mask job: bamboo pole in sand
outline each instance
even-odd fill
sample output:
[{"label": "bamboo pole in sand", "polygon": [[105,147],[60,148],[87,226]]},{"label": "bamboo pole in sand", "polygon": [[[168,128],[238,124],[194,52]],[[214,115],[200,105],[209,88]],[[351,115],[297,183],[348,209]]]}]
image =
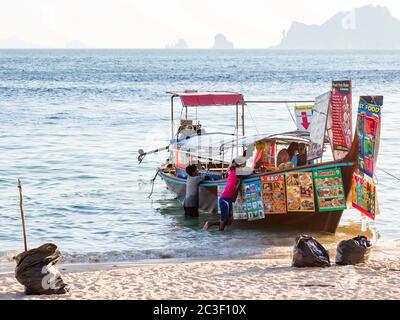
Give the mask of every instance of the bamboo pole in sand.
[{"label": "bamboo pole in sand", "polygon": [[20,177],[18,180],[18,185],[20,197],[20,208],[21,216],[23,231],[24,245],[25,251],[28,251],[27,247],[27,243],[26,232],[24,214],[23,206],[23,202],[22,185]]}]

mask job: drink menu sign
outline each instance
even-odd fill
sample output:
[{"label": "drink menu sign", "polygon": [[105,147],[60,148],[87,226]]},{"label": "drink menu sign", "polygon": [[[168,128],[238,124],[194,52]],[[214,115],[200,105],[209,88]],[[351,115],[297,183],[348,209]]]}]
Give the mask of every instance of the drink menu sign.
[{"label": "drink menu sign", "polygon": [[331,95],[331,90],[322,95],[316,97],[314,109],[310,127],[310,143],[307,154],[307,160],[311,160],[322,157],[323,152],[323,148],[325,136],[326,127],[327,123],[327,117],[329,108],[329,104]]},{"label": "drink menu sign", "polygon": [[243,181],[243,195],[246,205],[246,212],[248,221],[251,221],[265,218],[263,201],[262,194],[261,179],[254,179],[252,180]]},{"label": "drink menu sign", "polygon": [[318,208],[320,212],[329,211],[342,210],[346,209],[346,202],[342,177],[342,173],[340,168],[331,168],[333,169],[317,170],[313,172],[314,177]]},{"label": "drink menu sign", "polygon": [[265,213],[270,214],[287,214],[286,205],[285,180],[285,175],[270,175],[262,177],[263,197]]},{"label": "drink menu sign", "polygon": [[352,185],[352,206],[360,211],[367,216],[374,220],[375,218],[377,206],[376,203],[376,188],[374,183],[372,179],[361,172],[356,172],[353,174]]},{"label": "drink menu sign", "polygon": [[288,212],[315,212],[314,194],[313,179],[311,172],[291,172],[286,174],[286,183],[287,205]]},{"label": "drink menu sign", "polygon": [[307,105],[303,106],[295,106],[295,112],[297,129],[300,131],[305,131],[310,132],[311,126],[311,122],[313,115],[313,113],[314,105]]},{"label": "drink menu sign", "polygon": [[350,80],[345,80],[343,81],[332,81],[331,110],[332,124],[332,136],[331,138],[333,150],[349,151],[352,141],[352,85]]},{"label": "drink menu sign", "polygon": [[373,178],[374,170],[376,165],[379,147],[380,137],[381,116],[381,112],[383,97],[361,97],[358,110],[357,127],[356,132],[359,144],[358,166],[360,171]]}]

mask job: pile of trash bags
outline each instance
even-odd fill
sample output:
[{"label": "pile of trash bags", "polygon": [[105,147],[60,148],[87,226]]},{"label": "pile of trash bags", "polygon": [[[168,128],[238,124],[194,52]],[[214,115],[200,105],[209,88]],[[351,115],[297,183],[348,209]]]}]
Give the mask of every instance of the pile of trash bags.
[{"label": "pile of trash bags", "polygon": [[[294,248],[292,266],[295,267],[329,267],[330,263],[329,252],[314,238],[308,235],[301,235],[296,238]],[[365,236],[359,236],[351,239],[342,241],[338,244],[335,264],[342,265],[353,265],[366,262],[368,260],[371,244]]]},{"label": "pile of trash bags", "polygon": [[56,267],[56,265],[62,258],[61,254],[56,245],[51,243],[47,243],[37,248],[20,253],[14,258],[16,261],[15,277],[25,288],[25,295],[64,294],[69,291],[68,285],[63,280],[59,271]]}]

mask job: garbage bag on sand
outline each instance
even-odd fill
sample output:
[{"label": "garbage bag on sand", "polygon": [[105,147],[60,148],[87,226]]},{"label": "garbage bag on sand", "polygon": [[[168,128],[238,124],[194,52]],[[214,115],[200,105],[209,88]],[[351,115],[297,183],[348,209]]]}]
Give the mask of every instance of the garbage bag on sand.
[{"label": "garbage bag on sand", "polygon": [[17,265],[15,271],[16,278],[25,288],[25,294],[29,295],[54,294],[63,294],[69,291],[66,283],[64,283],[58,270],[55,265],[60,261],[62,257],[60,252],[55,244],[48,243],[36,248],[19,254],[15,258]]},{"label": "garbage bag on sand", "polygon": [[364,236],[359,236],[348,240],[344,240],[339,243],[337,247],[336,264],[341,265],[354,265],[360,263],[367,262],[369,254],[371,245],[370,241]]},{"label": "garbage bag on sand", "polygon": [[301,235],[296,238],[294,249],[292,267],[330,267],[330,260],[328,251],[315,239],[313,237],[306,235]]}]

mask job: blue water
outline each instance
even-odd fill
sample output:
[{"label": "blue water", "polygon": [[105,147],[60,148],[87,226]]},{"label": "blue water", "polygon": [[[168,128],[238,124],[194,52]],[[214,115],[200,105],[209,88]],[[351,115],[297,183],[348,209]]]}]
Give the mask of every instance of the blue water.
[{"label": "blue water", "polygon": [[[385,96],[383,115],[381,151],[378,166],[400,176],[398,161],[400,157],[399,127],[400,117],[400,51],[318,52],[251,50],[218,51],[210,50],[0,50],[0,261],[23,249],[18,200],[17,178],[22,176],[29,248],[51,241],[59,245],[70,261],[130,260],[166,257],[245,257],[262,254],[275,247],[287,247],[292,245],[295,234],[283,232],[266,232],[260,228],[245,229],[233,226],[223,233],[201,231],[202,223],[212,215],[204,215],[197,220],[185,220],[179,203],[160,180],[156,181],[152,198],[148,197],[156,167],[166,154],[150,156],[139,166],[136,159],[139,147],[146,150],[166,145],[169,137],[169,97],[165,91],[186,89],[229,90],[242,92],[247,99],[312,99],[328,90],[332,79],[352,79],[354,83],[354,119],[359,95],[381,94]],[[378,170],[378,192],[381,214],[371,226],[382,241],[399,240],[400,217],[396,210],[399,197],[399,182]],[[287,108],[281,105],[265,106],[247,106],[247,133],[284,131],[294,129]],[[208,131],[233,132],[234,112],[229,106],[192,111],[190,115],[199,118]],[[317,235],[326,241],[336,242],[338,238],[358,234],[360,215],[350,209],[345,214],[336,236]]]}]

